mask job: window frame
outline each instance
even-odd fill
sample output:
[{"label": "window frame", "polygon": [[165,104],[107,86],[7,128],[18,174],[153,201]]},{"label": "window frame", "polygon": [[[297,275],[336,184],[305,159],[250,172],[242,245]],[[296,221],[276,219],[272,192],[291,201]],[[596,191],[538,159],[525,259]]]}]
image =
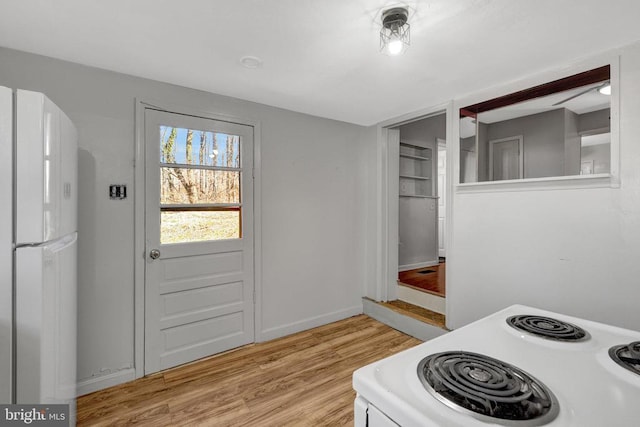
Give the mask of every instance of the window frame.
[{"label": "window frame", "polygon": [[[159,209],[160,216],[165,212],[238,212],[238,236],[221,239],[212,239],[196,241],[175,242],[167,243],[162,243],[162,217],[160,220],[160,245],[166,245],[203,242],[212,242],[226,240],[237,240],[242,239],[243,235],[242,222],[243,199],[242,188],[242,170],[243,158],[241,136],[220,132],[210,131],[198,129],[176,128],[196,132],[210,132],[228,136],[237,137],[238,163],[238,167],[205,165],[181,163],[176,162],[170,163],[159,161],[158,165],[160,170],[164,168],[234,172],[238,173],[238,196],[239,201],[235,203],[164,203],[160,202]],[[162,183],[160,186],[160,200],[162,200]],[[170,128],[174,128],[177,126],[165,125]],[[162,179],[162,172],[159,177]]]},{"label": "window frame", "polygon": [[620,188],[619,156],[620,148],[620,68],[618,55],[611,55],[579,63],[566,68],[543,73],[479,92],[474,95],[454,101],[454,112],[461,113],[478,114],[467,107],[484,108],[497,100],[504,100],[510,97],[514,100],[546,85],[572,77],[581,73],[588,76],[587,79],[597,79],[602,76],[602,69],[608,68],[611,87],[610,109],[611,155],[610,172],[606,174],[577,175],[495,181],[489,181],[462,183],[460,179],[461,162],[460,157],[461,146],[460,133],[460,114],[452,118],[453,137],[455,142],[455,155],[454,188],[456,193],[492,192],[584,188]]}]

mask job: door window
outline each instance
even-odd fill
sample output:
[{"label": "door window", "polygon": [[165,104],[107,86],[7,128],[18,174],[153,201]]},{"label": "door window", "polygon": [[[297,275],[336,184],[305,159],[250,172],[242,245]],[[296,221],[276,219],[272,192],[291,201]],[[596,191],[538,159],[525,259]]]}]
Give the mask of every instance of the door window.
[{"label": "door window", "polygon": [[208,131],[161,125],[159,130],[160,140],[160,244],[181,243],[227,239],[237,239],[242,237],[241,223],[242,207],[241,182],[241,163],[240,136]]}]

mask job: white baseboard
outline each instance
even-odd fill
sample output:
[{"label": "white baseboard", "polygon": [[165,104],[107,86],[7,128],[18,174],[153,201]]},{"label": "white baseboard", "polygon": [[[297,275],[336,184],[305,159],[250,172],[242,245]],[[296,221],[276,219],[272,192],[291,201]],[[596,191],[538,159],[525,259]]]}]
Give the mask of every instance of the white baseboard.
[{"label": "white baseboard", "polygon": [[434,260],[418,263],[409,264],[405,265],[401,265],[398,267],[398,271],[401,272],[415,269],[434,266],[439,264],[439,259],[435,259],[437,260]]},{"label": "white baseboard", "polygon": [[357,305],[345,309],[305,319],[299,321],[284,325],[266,329],[261,331],[260,338],[261,342],[270,340],[282,337],[337,321],[363,313],[363,305]]},{"label": "white baseboard", "polygon": [[77,387],[77,396],[81,396],[127,382],[135,379],[135,368],[128,368],[102,376],[92,377],[78,382]]},{"label": "white baseboard", "polygon": [[399,313],[389,308],[365,298],[363,299],[364,313],[367,315],[395,329],[419,339],[423,341],[427,341],[431,339],[449,332],[447,330],[425,323],[411,317]]},{"label": "white baseboard", "polygon": [[429,293],[418,291],[406,286],[397,285],[397,297],[398,299],[441,314],[446,314],[446,299]]}]

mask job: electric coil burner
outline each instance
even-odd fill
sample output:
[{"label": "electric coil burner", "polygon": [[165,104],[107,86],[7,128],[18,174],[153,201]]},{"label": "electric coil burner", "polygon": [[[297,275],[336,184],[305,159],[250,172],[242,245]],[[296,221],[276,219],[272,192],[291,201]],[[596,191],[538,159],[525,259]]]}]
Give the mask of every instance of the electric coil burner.
[{"label": "electric coil burner", "polygon": [[620,345],[609,348],[609,354],[612,359],[621,366],[639,375],[640,375],[640,341],[630,343],[629,345]]},{"label": "electric coil burner", "polygon": [[434,354],[423,359],[418,366],[418,374],[421,382],[430,393],[439,400],[454,409],[461,411],[466,411],[476,418],[486,421],[495,422],[499,419],[502,425],[537,426],[545,424],[554,419],[558,415],[559,407],[556,397],[543,384],[522,370],[505,362],[480,354],[463,351],[453,351]]},{"label": "electric coil burner", "polygon": [[585,330],[576,325],[549,317],[533,315],[517,315],[510,317],[506,320],[508,324],[514,328],[548,339],[560,341],[578,341],[587,340],[589,337]]}]

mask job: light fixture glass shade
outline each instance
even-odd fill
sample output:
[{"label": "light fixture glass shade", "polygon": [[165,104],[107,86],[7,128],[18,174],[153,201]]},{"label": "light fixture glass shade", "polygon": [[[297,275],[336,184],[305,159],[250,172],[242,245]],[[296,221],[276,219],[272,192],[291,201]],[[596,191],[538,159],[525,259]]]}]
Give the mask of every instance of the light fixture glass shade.
[{"label": "light fixture glass shade", "polygon": [[382,13],[382,27],[380,33],[380,48],[383,53],[390,55],[397,55],[402,53],[407,49],[410,44],[410,26],[407,22],[408,16],[408,11],[404,8],[393,8]]},{"label": "light fixture glass shade", "polygon": [[604,95],[611,95],[611,86],[609,83],[599,88],[598,91],[599,92]]}]

